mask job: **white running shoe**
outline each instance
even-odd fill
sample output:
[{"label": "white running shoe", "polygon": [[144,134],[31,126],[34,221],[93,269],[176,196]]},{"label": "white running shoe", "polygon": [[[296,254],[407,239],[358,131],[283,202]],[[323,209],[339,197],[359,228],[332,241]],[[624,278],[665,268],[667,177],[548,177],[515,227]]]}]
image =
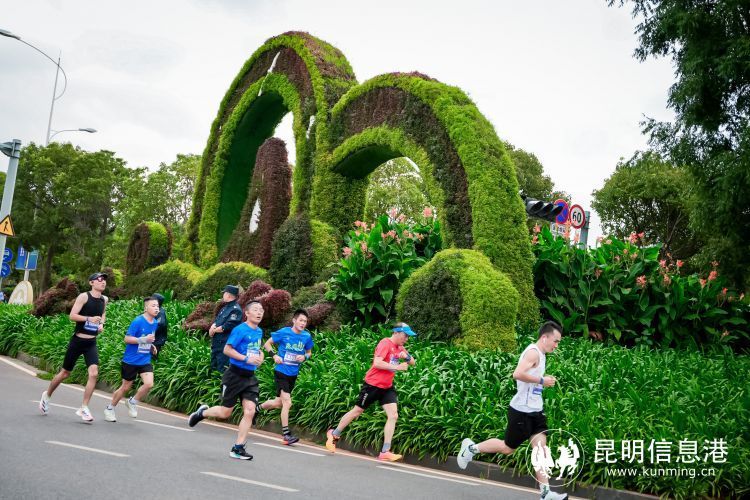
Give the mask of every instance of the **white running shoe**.
[{"label": "white running shoe", "polygon": [[39,405],[39,409],[42,415],[47,415],[49,412],[49,398],[47,392],[48,391],[44,391],[41,396],[40,398]]},{"label": "white running shoe", "polygon": [[89,422],[93,422],[94,419],[88,407],[86,406],[82,406],[76,411],[76,415],[80,416],[81,417],[83,421]]},{"label": "white running shoe", "polygon": [[137,418],[137,405],[133,403],[132,403],[131,399],[127,399],[126,402],[129,416],[133,418]]},{"label": "white running shoe", "polygon": [[567,500],[568,498],[568,494],[566,493],[557,493],[550,490],[548,490],[546,494],[542,496],[541,495],[541,500]]},{"label": "white running shoe", "polygon": [[466,469],[468,463],[472,461],[474,455],[475,454],[468,450],[470,446],[475,444],[471,439],[467,438],[462,441],[461,449],[456,459],[458,466],[462,469]]},{"label": "white running shoe", "polygon": [[110,409],[111,408],[105,408],[104,411],[104,417],[105,421],[112,422],[116,422],[116,414],[114,408]]}]

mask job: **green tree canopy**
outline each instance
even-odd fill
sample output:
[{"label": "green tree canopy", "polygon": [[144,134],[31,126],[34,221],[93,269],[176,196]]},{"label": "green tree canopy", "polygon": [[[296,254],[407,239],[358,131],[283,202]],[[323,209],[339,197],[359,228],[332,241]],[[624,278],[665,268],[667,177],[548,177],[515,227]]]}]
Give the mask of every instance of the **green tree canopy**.
[{"label": "green tree canopy", "polygon": [[704,261],[715,259],[721,261],[721,270],[743,288],[750,284],[750,180],[747,174],[750,163],[750,9],[747,0],[697,0],[690,2],[675,0],[607,0],[608,6],[632,4],[634,17],[639,20],[636,30],[640,43],[634,54],[643,61],[650,56],[666,56],[671,58],[675,66],[676,81],[669,91],[669,104],[676,112],[676,123],[664,123],[648,120],[644,126],[653,147],[669,157],[673,163],[687,165],[696,180],[696,203],[691,222],[696,231],[702,234],[705,242],[701,254]]},{"label": "green tree canopy", "polygon": [[662,160],[658,154],[651,152],[638,153],[629,160],[620,162],[615,171],[605,182],[601,189],[594,191],[592,205],[599,215],[605,231],[621,239],[626,238],[631,232],[644,233],[647,241],[663,243],[662,252],[671,254],[674,259],[688,259],[696,253],[699,247],[699,243],[689,225],[691,192],[694,182],[689,172],[684,168],[676,167]]},{"label": "green tree canopy", "polygon": [[403,157],[390,160],[380,166],[371,174],[366,196],[364,220],[372,223],[381,215],[386,214],[392,207],[412,221],[421,221],[423,209],[427,206],[431,206],[426,194],[426,188],[418,167],[408,158]]}]

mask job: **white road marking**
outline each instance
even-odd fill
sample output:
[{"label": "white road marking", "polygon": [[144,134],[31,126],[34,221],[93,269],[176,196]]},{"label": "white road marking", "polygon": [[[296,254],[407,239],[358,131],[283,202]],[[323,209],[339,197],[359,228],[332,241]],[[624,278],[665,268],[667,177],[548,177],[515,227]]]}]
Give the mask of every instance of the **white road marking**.
[{"label": "white road marking", "polygon": [[93,448],[67,443],[56,441],[44,441],[47,443],[67,447],[98,453],[112,456],[116,457],[121,458],[129,457],[129,455]]},{"label": "white road marking", "polygon": [[166,424],[159,423],[146,420],[139,419],[135,419],[135,422],[153,425],[163,427],[174,429],[179,431],[192,432],[196,432],[192,429],[185,428],[181,427],[178,427]]},{"label": "white road marking", "polygon": [[324,454],[316,453],[295,449],[287,445],[274,445],[265,443],[255,442],[254,441],[253,445],[263,446],[271,448],[278,449],[285,451],[294,452],[309,455],[321,457],[325,456]]},{"label": "white road marking", "polygon": [[0,361],[4,361],[3,362],[12,366],[26,373],[35,377],[36,377],[37,373],[33,371],[23,367],[17,364],[2,357],[0,357]]},{"label": "white road marking", "polygon": [[477,483],[461,480],[448,478],[429,474],[425,474],[417,472],[406,470],[396,468],[387,466],[379,465],[377,468],[409,474],[420,476],[432,479],[435,479],[453,482],[473,486],[478,486]]},{"label": "white road marking", "polygon": [[[393,467],[397,467],[419,471],[423,471],[426,473],[433,474],[458,479],[472,481],[479,484],[489,485],[487,480],[479,479],[459,474],[454,473],[422,468],[423,467],[414,466],[402,463],[394,462],[387,465]],[[524,491],[536,491],[529,488],[521,490]]]},{"label": "white road marking", "polygon": [[218,473],[210,472],[201,472],[201,474],[212,476],[220,478],[232,480],[245,483],[269,488],[287,492],[299,492],[300,490],[290,488],[262,482],[247,479]]}]

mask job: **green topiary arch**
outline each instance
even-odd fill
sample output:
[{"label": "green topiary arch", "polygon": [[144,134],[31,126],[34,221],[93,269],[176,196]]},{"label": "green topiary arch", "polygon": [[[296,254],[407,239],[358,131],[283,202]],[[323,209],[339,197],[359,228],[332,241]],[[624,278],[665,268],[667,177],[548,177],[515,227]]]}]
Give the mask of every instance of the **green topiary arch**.
[{"label": "green topiary arch", "polygon": [[305,33],[291,32],[270,39],[253,54],[235,79],[221,105],[210,134],[194,196],[194,207],[188,231],[192,257],[203,265],[215,263],[236,226],[246,197],[257,150],[287,112],[294,113],[293,127],[297,152],[291,213],[307,212],[312,220],[319,220],[343,232],[363,213],[368,175],[379,165],[393,157],[408,156],[419,166],[444,229],[446,245],[481,250],[501,272],[507,274],[520,294],[519,318],[523,323],[537,320],[538,312],[531,271],[533,259],[513,165],[491,124],[459,88],[448,86],[419,73],[380,75],[358,86],[350,66],[343,54],[332,46]]}]

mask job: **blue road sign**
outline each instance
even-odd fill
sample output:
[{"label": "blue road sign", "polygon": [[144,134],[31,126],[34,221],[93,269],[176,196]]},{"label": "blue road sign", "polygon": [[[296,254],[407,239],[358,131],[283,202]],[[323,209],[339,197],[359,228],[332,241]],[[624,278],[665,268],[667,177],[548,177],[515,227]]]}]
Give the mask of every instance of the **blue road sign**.
[{"label": "blue road sign", "polygon": [[14,255],[11,249],[7,247],[6,247],[4,251],[3,258],[3,263],[8,263],[13,259]]},{"label": "blue road sign", "polygon": [[562,205],[563,209],[556,218],[556,223],[560,224],[564,224],[567,222],[569,215],[569,205],[565,200],[561,199],[554,200],[554,205]]},{"label": "blue road sign", "polygon": [[28,257],[25,268],[27,270],[32,271],[36,270],[38,261],[39,251],[37,250],[31,251],[33,252],[28,253]]},{"label": "blue road sign", "polygon": [[11,268],[9,264],[7,263],[3,263],[0,272],[0,278],[4,278],[11,274]]},{"label": "blue road sign", "polygon": [[22,245],[19,245],[18,250],[18,255],[17,255],[15,267],[18,269],[23,269],[25,265],[27,256],[27,252],[23,247]]}]

